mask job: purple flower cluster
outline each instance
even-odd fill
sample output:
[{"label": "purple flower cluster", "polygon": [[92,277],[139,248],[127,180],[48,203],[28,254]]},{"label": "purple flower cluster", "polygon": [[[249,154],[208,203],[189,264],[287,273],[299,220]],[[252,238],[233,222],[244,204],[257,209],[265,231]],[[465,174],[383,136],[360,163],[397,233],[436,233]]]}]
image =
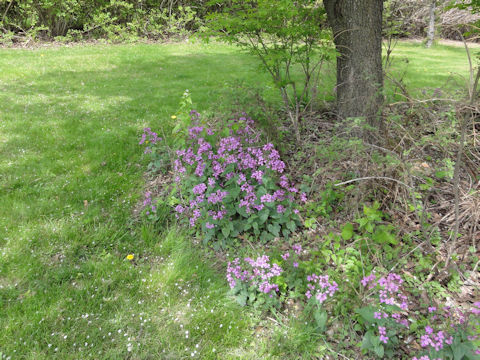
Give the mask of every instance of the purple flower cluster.
[{"label": "purple flower cluster", "polygon": [[[365,277],[360,281],[361,285],[365,287],[369,290],[375,289],[373,302],[379,309],[373,313],[373,318],[376,320],[374,326],[378,327],[379,339],[383,344],[388,344],[389,338],[387,335],[387,327],[394,329],[400,326],[404,329],[409,327],[406,313],[408,310],[408,300],[407,296],[403,294],[402,288],[403,280],[398,274],[390,273],[388,275],[377,278],[376,274],[371,274]],[[393,311],[389,305],[399,307],[401,311]]]},{"label": "purple flower cluster", "polygon": [[411,359],[413,360],[443,360],[440,358],[431,358],[427,355],[426,355],[419,357],[420,358],[414,357]]},{"label": "purple flower cluster", "polygon": [[480,301],[474,303],[472,309],[471,308],[471,313],[476,316],[480,316]]},{"label": "purple flower cluster", "polygon": [[403,310],[408,310],[408,300],[407,296],[403,294],[401,287],[403,283],[403,279],[397,274],[393,273],[389,273],[388,275],[381,278],[377,280],[375,273],[365,277],[361,280],[361,284],[369,289],[374,289],[372,288],[378,287],[379,300],[380,304],[391,305],[396,305]]},{"label": "purple flower cluster", "polygon": [[[236,211],[244,211],[247,215],[260,211],[272,203],[278,214],[284,214],[292,205],[299,191],[288,179],[283,173],[285,169],[285,164],[280,158],[280,154],[271,143],[264,145],[258,145],[259,135],[253,130],[253,120],[241,117],[237,122],[235,127],[231,126],[228,137],[217,136],[212,138],[216,131],[202,126],[195,126],[188,129],[189,138],[186,148],[177,151],[177,157],[174,163],[175,178],[190,193],[188,206],[177,207],[177,215],[182,214],[189,217],[189,222],[192,227],[197,224],[197,220],[201,218],[202,223],[209,223],[208,229],[219,224],[218,220],[231,221],[223,218],[228,213],[233,217]],[[272,180],[278,179],[272,191],[271,185],[269,193],[259,192],[260,186],[264,184],[265,179]],[[306,201],[306,195],[302,193],[300,197],[302,201]],[[233,192],[234,196],[225,199]],[[235,212],[229,211],[235,207]]]},{"label": "purple flower cluster", "polygon": [[[426,355],[411,359],[422,360],[435,360],[447,346],[453,347],[465,340],[473,341],[478,338],[476,326],[480,325],[477,320],[476,324],[472,323],[472,318],[477,318],[480,313],[480,302],[476,302],[470,311],[464,311],[446,306],[439,310],[437,306],[429,306],[426,311],[430,320],[419,340],[420,346],[431,355],[437,355],[431,358]],[[391,273],[378,279],[374,273],[361,279],[361,284],[376,295],[378,310],[372,314],[379,334],[379,340],[384,344],[388,344],[387,328],[392,328],[392,333],[396,333],[396,329],[407,329],[409,325],[407,316],[415,316],[408,311],[408,299],[402,290],[403,280],[398,274]],[[396,312],[395,307],[401,308]]]},{"label": "purple flower cluster", "polygon": [[326,300],[329,295],[331,298],[338,289],[338,284],[334,281],[330,281],[328,275],[319,275],[313,274],[306,277],[308,282],[307,287],[308,289],[305,295],[309,300],[313,295],[317,301],[321,304]]},{"label": "purple flower cluster", "polygon": [[[464,311],[446,306],[438,310],[436,306],[428,306],[428,312],[430,316],[430,321],[429,325],[425,326],[424,333],[420,338],[420,344],[423,348],[428,350],[441,351],[446,346],[452,345],[455,341],[455,337],[461,332],[466,333],[468,341],[474,341],[478,339],[478,332],[480,309],[480,302],[476,302],[470,311]],[[480,350],[476,349],[476,354],[480,354]]]},{"label": "purple flower cluster", "polygon": [[150,215],[150,211],[154,212],[155,213],[157,209],[157,208],[152,202],[152,194],[150,191],[146,191],[144,195],[143,208],[148,208],[150,209],[146,211],[146,215]]},{"label": "purple flower cluster", "polygon": [[293,255],[292,257],[290,251],[285,252],[281,257],[284,261],[291,261],[294,268],[298,268],[299,264],[298,261],[299,261],[298,257],[301,255],[302,251],[303,250],[301,245],[299,244],[296,244],[292,245]]},{"label": "purple flower cluster", "polygon": [[387,344],[389,339],[386,335],[386,327],[380,326],[378,326],[379,334],[379,338],[382,343]]},{"label": "purple flower cluster", "polygon": [[273,278],[282,274],[283,270],[278,264],[272,263],[267,255],[263,255],[254,260],[248,257],[243,259],[243,263],[241,265],[239,257],[235,259],[227,264],[227,281],[232,289],[240,283],[241,283],[256,287],[259,292],[270,295],[271,298],[275,293],[279,291],[278,285],[271,281]]},{"label": "purple flower cluster", "polygon": [[436,334],[430,326],[425,326],[425,334],[421,336],[420,345],[424,348],[429,347],[429,346],[433,348],[437,351],[439,351],[443,348],[445,344],[451,345],[453,341],[453,336],[446,334],[442,331],[438,331]]},{"label": "purple flower cluster", "polygon": [[151,146],[154,145],[159,142],[162,141],[162,138],[158,137],[158,134],[150,130],[152,129],[148,127],[143,129],[143,133],[140,140],[139,145],[147,144],[145,145],[147,145],[144,152],[145,154],[153,152]]}]

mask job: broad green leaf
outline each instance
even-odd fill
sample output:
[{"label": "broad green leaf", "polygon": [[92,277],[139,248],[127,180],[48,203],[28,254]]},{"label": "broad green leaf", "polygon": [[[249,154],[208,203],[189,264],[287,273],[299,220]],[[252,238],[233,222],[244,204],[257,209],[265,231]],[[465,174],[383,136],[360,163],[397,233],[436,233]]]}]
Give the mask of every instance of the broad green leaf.
[{"label": "broad green leaf", "polygon": [[294,232],[296,229],[296,225],[294,221],[288,221],[286,225],[287,228],[292,232]]},{"label": "broad green leaf", "polygon": [[272,234],[276,237],[278,237],[280,232],[280,226],[277,224],[268,224],[267,228],[270,233]]},{"label": "broad green leaf", "polygon": [[389,244],[396,245],[399,243],[395,236],[395,235],[390,232],[383,229],[376,231],[372,237],[374,241],[380,244]]},{"label": "broad green leaf", "polygon": [[228,238],[230,234],[231,230],[230,226],[229,225],[225,225],[227,226],[222,227],[221,231],[225,238]]},{"label": "broad green leaf", "polygon": [[260,220],[260,224],[261,224],[265,223],[268,218],[270,212],[269,209],[265,208],[258,213],[258,215]]},{"label": "broad green leaf", "polygon": [[247,295],[243,293],[240,294],[236,296],[236,300],[241,306],[245,306],[247,301]]},{"label": "broad green leaf", "polygon": [[374,347],[374,351],[376,355],[380,358],[383,358],[384,354],[384,347],[382,345],[378,345]]},{"label": "broad green leaf", "polygon": [[376,322],[374,316],[374,312],[378,310],[377,309],[371,306],[367,306],[359,309],[356,309],[356,311],[362,318],[367,324],[371,324]]},{"label": "broad green leaf", "polygon": [[266,243],[272,240],[273,239],[273,235],[267,232],[268,231],[264,231],[261,233],[260,240],[264,243]]},{"label": "broad green leaf", "polygon": [[324,310],[318,309],[320,310],[315,311],[314,316],[316,323],[320,330],[323,331],[325,328],[327,320],[327,312]]},{"label": "broad green leaf", "polygon": [[351,239],[353,236],[353,224],[349,223],[348,223],[343,226],[341,233],[342,238],[346,241]]}]

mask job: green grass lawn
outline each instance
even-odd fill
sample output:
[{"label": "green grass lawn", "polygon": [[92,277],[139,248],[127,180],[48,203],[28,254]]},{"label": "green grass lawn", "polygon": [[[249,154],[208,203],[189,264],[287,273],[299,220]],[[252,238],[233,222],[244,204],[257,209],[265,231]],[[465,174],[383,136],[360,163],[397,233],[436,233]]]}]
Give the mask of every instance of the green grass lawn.
[{"label": "green grass lawn", "polygon": [[[159,130],[165,129],[184,90],[188,88],[199,111],[212,111],[229,105],[224,94],[239,80],[248,86],[266,88],[267,99],[275,99],[275,91],[255,59],[229,46],[190,44],[150,45],[109,45],[39,48],[31,50],[0,49],[0,352],[14,359],[84,359],[180,359],[184,358],[233,359],[283,358],[287,343],[294,359],[296,346],[303,349],[305,358],[317,348],[309,334],[284,329],[287,338],[267,337],[258,332],[258,316],[236,305],[227,295],[228,287],[223,275],[214,269],[191,244],[189,239],[173,226],[158,233],[152,226],[132,221],[132,209],[141,197],[145,162],[138,142],[141,129],[146,126]],[[466,74],[467,62],[463,49],[443,46],[428,50],[414,44],[398,44],[395,55],[398,60],[408,56],[409,63],[395,62],[396,70],[407,69],[405,83],[413,89],[417,87],[442,87],[453,72]],[[124,258],[132,252],[136,260],[130,262]],[[334,78],[331,73],[327,77],[331,84]]]},{"label": "green grass lawn", "polygon": [[[466,93],[469,68],[467,55],[464,48],[461,46],[436,45],[429,49],[425,48],[421,43],[409,42],[399,42],[393,51],[392,56],[393,58],[392,67],[389,73],[398,80],[402,79],[409,92],[415,96],[422,96],[423,90],[426,90],[426,95],[431,96],[434,89],[438,88],[447,91],[434,97],[448,98],[449,95],[453,95],[459,90]],[[388,89],[392,89],[393,86],[387,78],[386,83]],[[472,57],[477,52],[475,48],[470,50]]]}]

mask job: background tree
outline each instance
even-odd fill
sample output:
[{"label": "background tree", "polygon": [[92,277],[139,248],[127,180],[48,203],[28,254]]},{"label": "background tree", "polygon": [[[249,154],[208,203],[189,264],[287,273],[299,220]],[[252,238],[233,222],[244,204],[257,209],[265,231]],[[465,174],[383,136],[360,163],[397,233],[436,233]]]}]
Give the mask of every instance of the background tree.
[{"label": "background tree", "polygon": [[378,115],[382,101],[382,96],[381,92],[383,84],[382,61],[382,22],[383,0],[324,0],[328,20],[333,30],[334,42],[339,54],[337,61],[337,84],[336,88],[337,94],[338,114],[340,118],[363,117],[367,119],[369,124],[374,126],[379,125]]},{"label": "background tree", "polygon": [[436,4],[436,0],[431,0],[429,10],[429,21],[427,33],[427,37],[426,48],[430,48],[433,43],[435,35],[435,16]]}]

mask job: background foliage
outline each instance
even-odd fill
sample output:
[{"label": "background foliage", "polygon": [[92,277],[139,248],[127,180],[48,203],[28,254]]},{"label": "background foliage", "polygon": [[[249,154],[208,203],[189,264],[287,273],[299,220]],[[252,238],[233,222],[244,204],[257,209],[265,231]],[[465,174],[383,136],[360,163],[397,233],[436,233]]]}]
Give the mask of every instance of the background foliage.
[{"label": "background foliage", "polygon": [[[192,32],[201,29],[208,14],[219,10],[241,6],[243,2],[198,0],[55,0],[0,0],[0,43],[9,43],[23,39],[75,41],[76,40],[106,38],[113,41],[122,41],[143,38],[159,40],[175,37],[183,37]],[[402,0],[387,0],[385,4],[385,17],[387,22],[395,25],[395,35],[399,37],[425,37],[430,1]],[[478,7],[476,2],[464,1],[457,2],[462,6],[452,8],[450,0],[437,0],[437,32],[440,37],[451,39],[459,39],[459,34],[455,27],[463,27],[463,31],[470,30],[463,25],[477,22],[479,16],[469,11],[471,5]],[[273,1],[261,1],[256,3],[271,5],[275,8],[289,6],[276,14],[284,14],[294,8],[294,3]],[[310,3],[312,7],[323,8],[321,1],[302,1],[301,3]],[[304,24],[299,22],[298,26]]]},{"label": "background foliage", "polygon": [[189,31],[197,30],[201,24],[200,18],[210,9],[203,0],[188,1],[174,0],[69,0],[64,1],[56,0],[0,0],[0,28],[6,37],[25,36],[42,39],[65,38],[72,40],[105,37],[115,40],[123,40],[133,37],[144,37],[156,39],[166,38],[175,35],[184,35]]}]

